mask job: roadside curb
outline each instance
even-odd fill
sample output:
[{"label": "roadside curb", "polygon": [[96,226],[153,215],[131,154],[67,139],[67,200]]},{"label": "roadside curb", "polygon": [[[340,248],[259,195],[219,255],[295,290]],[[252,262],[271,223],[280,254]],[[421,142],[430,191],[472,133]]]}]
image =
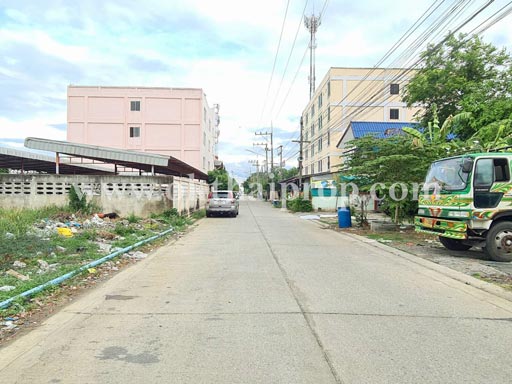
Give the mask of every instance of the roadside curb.
[{"label": "roadside curb", "polygon": [[[421,266],[434,271],[470,286],[477,288],[506,300],[512,302],[512,293],[497,285],[480,280],[474,277],[422,258],[418,256],[381,243],[376,240],[370,239],[359,235],[343,232],[333,231],[334,233],[344,237],[352,238],[375,248],[377,248]],[[322,229],[330,229],[330,228],[315,220],[304,220],[312,223]]]}]

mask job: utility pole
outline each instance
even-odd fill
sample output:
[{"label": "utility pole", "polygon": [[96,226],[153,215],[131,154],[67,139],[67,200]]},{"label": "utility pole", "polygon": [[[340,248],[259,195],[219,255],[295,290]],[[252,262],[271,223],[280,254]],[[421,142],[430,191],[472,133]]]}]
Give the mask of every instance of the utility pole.
[{"label": "utility pole", "polygon": [[267,174],[269,173],[268,162],[268,153],[269,149],[268,147],[268,143],[253,143],[253,146],[265,146],[266,165],[265,163],[266,172]]},{"label": "utility pole", "polygon": [[282,168],[283,168],[283,163],[282,159],[283,151],[283,145],[279,145],[277,149],[278,149],[278,153],[280,157],[279,167]]},{"label": "utility pole", "polygon": [[320,18],[313,15],[310,17],[305,16],[304,21],[305,26],[309,30],[310,34],[310,42],[309,46],[310,52],[310,74],[309,78],[310,88],[310,100],[313,96],[315,91],[315,60],[316,38],[316,33],[321,23]]},{"label": "utility pole", "polygon": [[303,140],[303,119],[301,116],[300,125],[300,140],[294,140],[291,142],[298,142],[299,144],[299,156],[298,160],[299,164],[299,191],[303,190],[302,189],[302,185],[303,167],[303,143],[308,143],[311,141],[307,141]]},{"label": "utility pole", "polygon": [[249,163],[254,166],[256,167],[256,180],[259,185],[259,160],[249,160]]},{"label": "utility pole", "polygon": [[[270,142],[271,146],[270,150],[271,154],[271,164],[270,171],[273,172],[273,154],[274,150],[273,149],[273,127],[271,122],[271,131],[269,132],[256,132],[255,135],[258,136],[270,136]],[[267,174],[268,172],[268,160],[267,162]]]}]

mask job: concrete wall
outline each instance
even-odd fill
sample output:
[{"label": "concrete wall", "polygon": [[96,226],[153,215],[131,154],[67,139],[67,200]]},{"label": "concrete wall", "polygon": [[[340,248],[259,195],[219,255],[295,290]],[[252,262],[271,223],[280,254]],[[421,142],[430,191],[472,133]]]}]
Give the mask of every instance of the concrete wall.
[{"label": "concrete wall", "polygon": [[[67,140],[72,142],[155,153],[172,156],[181,160],[206,173],[214,168],[218,130],[218,108],[210,108],[202,89],[180,88],[75,86],[69,86],[67,101]],[[136,110],[132,110],[132,103],[136,103]]]},{"label": "concrete wall", "polygon": [[63,206],[69,203],[68,193],[72,185],[86,195],[87,201],[91,201],[101,206],[103,212],[115,212],[122,216],[133,214],[139,216],[146,217],[153,213],[158,213],[167,209],[176,208],[179,212],[188,213],[205,207],[208,191],[208,185],[204,182],[183,178],[168,176],[98,176],[37,175],[0,175],[0,208],[25,208],[34,209],[52,205]]}]

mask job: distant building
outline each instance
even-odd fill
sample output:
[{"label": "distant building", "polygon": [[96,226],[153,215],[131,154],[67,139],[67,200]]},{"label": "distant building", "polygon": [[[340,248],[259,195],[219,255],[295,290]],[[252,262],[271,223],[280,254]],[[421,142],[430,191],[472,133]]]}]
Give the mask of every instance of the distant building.
[{"label": "distant building", "polygon": [[319,180],[330,180],[337,173],[342,162],[341,156],[343,148],[337,146],[342,137],[348,138],[352,135],[349,129],[351,121],[398,122],[393,128],[410,123],[419,108],[407,108],[406,104],[401,100],[400,94],[414,72],[406,69],[343,68],[332,67],[328,72],[318,87],[313,97],[304,109],[302,115],[304,126],[303,139],[310,142],[303,145],[303,174],[312,181]]},{"label": "distant building", "polygon": [[219,132],[219,108],[217,104],[210,108],[202,89],[184,88],[132,87],[88,86],[69,86],[67,100],[67,140],[71,142],[170,155],[206,173],[214,169],[216,157]]}]

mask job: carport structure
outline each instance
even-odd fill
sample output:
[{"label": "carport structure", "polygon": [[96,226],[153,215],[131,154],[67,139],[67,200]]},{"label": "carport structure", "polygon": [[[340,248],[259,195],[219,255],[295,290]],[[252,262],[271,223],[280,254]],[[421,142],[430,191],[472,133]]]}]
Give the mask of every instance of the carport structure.
[{"label": "carport structure", "polygon": [[[29,172],[36,172],[52,174],[56,173],[56,162],[55,158],[47,155],[26,151],[8,148],[0,147],[0,168],[18,170],[22,174]],[[73,164],[66,162],[62,162],[59,167],[59,173],[67,175],[79,174],[84,175],[113,175],[115,171],[102,167],[97,166],[90,164]]]},{"label": "carport structure", "polygon": [[[25,147],[37,150],[55,153],[55,158],[23,151],[16,151],[5,157],[0,157],[0,167],[24,170],[31,170],[57,174],[118,174],[129,170],[132,174],[135,169],[140,175],[145,174],[155,175],[159,174],[186,177],[202,180],[207,180],[207,175],[203,172],[176,158],[164,155],[83,144],[32,137],[27,137],[25,141]],[[3,149],[7,152],[13,150]]]}]

